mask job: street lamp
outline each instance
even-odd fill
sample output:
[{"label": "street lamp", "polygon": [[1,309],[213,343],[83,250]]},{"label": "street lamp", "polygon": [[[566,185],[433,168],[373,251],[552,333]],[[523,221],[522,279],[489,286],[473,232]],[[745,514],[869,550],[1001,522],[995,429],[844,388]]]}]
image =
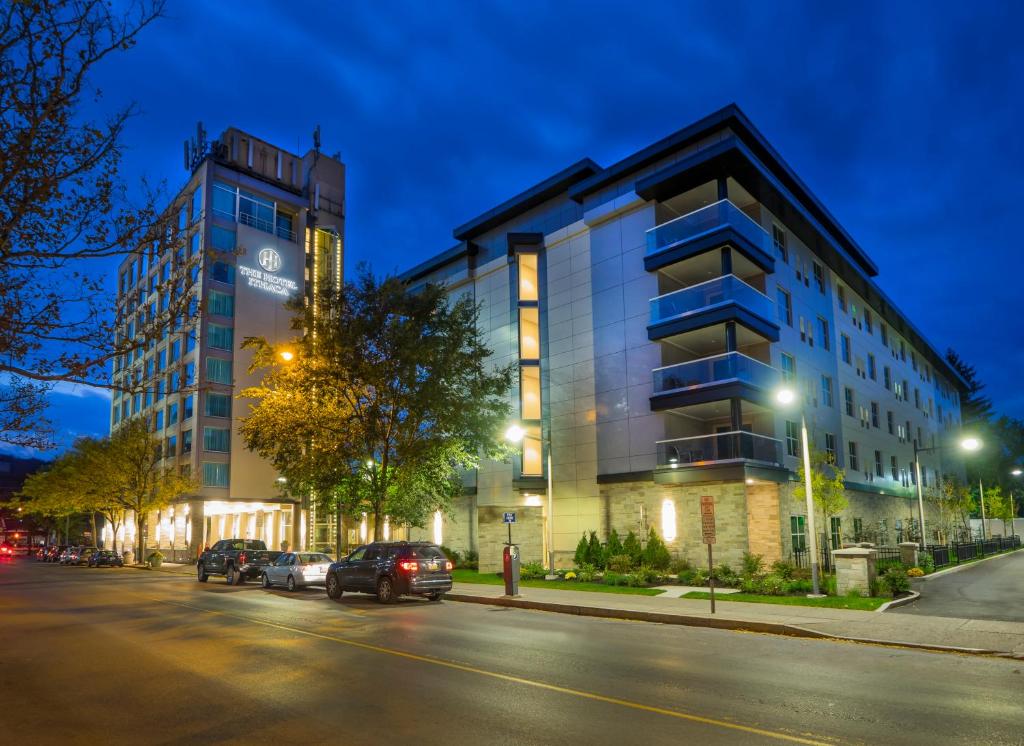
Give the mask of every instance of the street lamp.
[{"label": "street lamp", "polygon": [[[547,489],[547,523],[548,569],[550,575],[555,575],[553,540],[553,488],[552,451],[550,436],[545,439],[541,426],[541,447],[546,449]],[[505,436],[506,440],[512,443],[520,444],[526,435],[526,431],[520,424],[512,424],[506,429]]]},{"label": "street lamp", "polygon": [[[813,501],[810,456],[808,437],[804,408],[799,406],[800,414],[803,464],[805,475],[805,494],[807,506],[808,521],[807,526],[812,585],[812,595],[820,596],[818,554]],[[776,402],[785,407],[792,406],[797,400],[797,393],[791,388],[782,388],[776,392]]]},{"label": "street lamp", "polygon": [[[940,450],[945,447],[941,445],[924,448],[919,447],[916,438],[913,442],[914,460],[919,507],[920,541],[922,551],[926,546],[926,539],[923,500],[923,490],[921,468],[918,455],[922,453]],[[982,447],[982,443],[977,437],[970,436],[960,439],[959,446],[963,451],[973,452],[978,450]],[[984,504],[982,495],[982,511],[983,515],[982,528],[984,537]]]},{"label": "street lamp", "polygon": [[285,363],[289,363],[293,361],[295,357],[295,353],[290,350],[283,350],[278,353],[279,358]]}]

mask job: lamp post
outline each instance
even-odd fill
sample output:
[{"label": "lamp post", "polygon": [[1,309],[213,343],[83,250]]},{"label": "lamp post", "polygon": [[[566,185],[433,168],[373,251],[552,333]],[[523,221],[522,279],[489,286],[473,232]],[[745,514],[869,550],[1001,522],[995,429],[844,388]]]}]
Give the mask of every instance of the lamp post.
[{"label": "lamp post", "polygon": [[[1016,508],[1012,490],[1010,493],[1011,515],[1011,536],[1015,534]],[[1024,474],[1024,470],[1015,467],[1011,471],[1011,476],[1019,478]]]},{"label": "lamp post", "polygon": [[[804,408],[799,406],[801,428],[802,454],[805,482],[805,493],[808,518],[807,527],[812,586],[812,595],[820,596],[818,555],[812,489],[810,454],[807,429]],[[791,406],[798,398],[796,392],[791,389],[783,388],[776,393],[776,401],[783,406]]]},{"label": "lamp post", "polygon": [[[914,455],[914,460],[918,498],[920,534],[920,543],[922,551],[926,546],[925,521],[923,503],[923,487],[919,454],[941,450],[944,446],[940,445],[923,448],[919,447],[915,438],[913,443]],[[982,444],[980,440],[974,437],[965,437],[958,443],[961,449],[970,452],[976,451],[981,448]],[[984,536],[984,509],[982,496],[983,529]]]},{"label": "lamp post", "polygon": [[[551,576],[555,575],[553,540],[553,486],[552,451],[550,433],[545,438],[543,426],[541,426],[541,447],[546,449],[547,493],[547,537],[548,571]],[[514,443],[521,443],[526,434],[526,430],[518,424],[510,425],[504,434],[507,441]]]}]

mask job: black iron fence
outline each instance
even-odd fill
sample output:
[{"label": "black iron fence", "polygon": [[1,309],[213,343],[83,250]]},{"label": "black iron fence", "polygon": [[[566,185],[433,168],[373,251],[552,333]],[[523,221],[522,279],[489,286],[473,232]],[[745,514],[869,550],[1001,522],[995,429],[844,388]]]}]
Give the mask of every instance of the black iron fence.
[{"label": "black iron fence", "polygon": [[[919,551],[919,555],[925,553],[930,554],[936,568],[952,565],[1021,547],[1021,537],[1016,535],[1009,537],[992,537],[984,541],[956,542],[948,544],[930,545]],[[876,560],[880,563],[901,562],[901,556],[899,547],[873,547],[877,553]],[[791,560],[798,567],[809,567],[809,550],[805,548],[793,549]],[[819,551],[819,563],[823,570],[830,571],[832,566],[831,551],[823,545]]]}]

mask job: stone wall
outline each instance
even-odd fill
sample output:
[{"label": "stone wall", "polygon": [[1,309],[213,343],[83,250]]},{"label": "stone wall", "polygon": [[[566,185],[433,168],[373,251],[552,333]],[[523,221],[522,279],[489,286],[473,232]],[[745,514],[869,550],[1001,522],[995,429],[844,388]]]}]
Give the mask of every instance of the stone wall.
[{"label": "stone wall", "polygon": [[746,487],[747,504],[748,544],[750,553],[762,556],[766,566],[783,558],[783,533],[788,533],[788,512],[785,525],[782,520],[780,507],[780,486],[776,483],[758,482]]},{"label": "stone wall", "polygon": [[521,562],[544,562],[543,553],[543,530],[544,526],[543,511],[541,507],[525,507],[520,505],[504,507],[498,506],[479,506],[478,511],[478,544],[480,572],[501,572],[503,549],[508,540],[508,526],[503,523],[503,512],[513,510],[516,514],[516,523],[512,525],[512,542],[520,547]]}]

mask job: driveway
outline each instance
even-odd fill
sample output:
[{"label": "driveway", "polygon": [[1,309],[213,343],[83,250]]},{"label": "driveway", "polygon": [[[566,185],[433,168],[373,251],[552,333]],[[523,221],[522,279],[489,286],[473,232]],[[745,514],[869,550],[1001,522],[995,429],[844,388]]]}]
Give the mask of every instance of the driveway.
[{"label": "driveway", "polygon": [[1024,551],[1018,551],[1009,555],[978,562],[962,570],[921,582],[914,583],[914,589],[921,592],[921,598],[914,603],[894,609],[890,613],[897,613],[1003,621],[1024,622]]}]

